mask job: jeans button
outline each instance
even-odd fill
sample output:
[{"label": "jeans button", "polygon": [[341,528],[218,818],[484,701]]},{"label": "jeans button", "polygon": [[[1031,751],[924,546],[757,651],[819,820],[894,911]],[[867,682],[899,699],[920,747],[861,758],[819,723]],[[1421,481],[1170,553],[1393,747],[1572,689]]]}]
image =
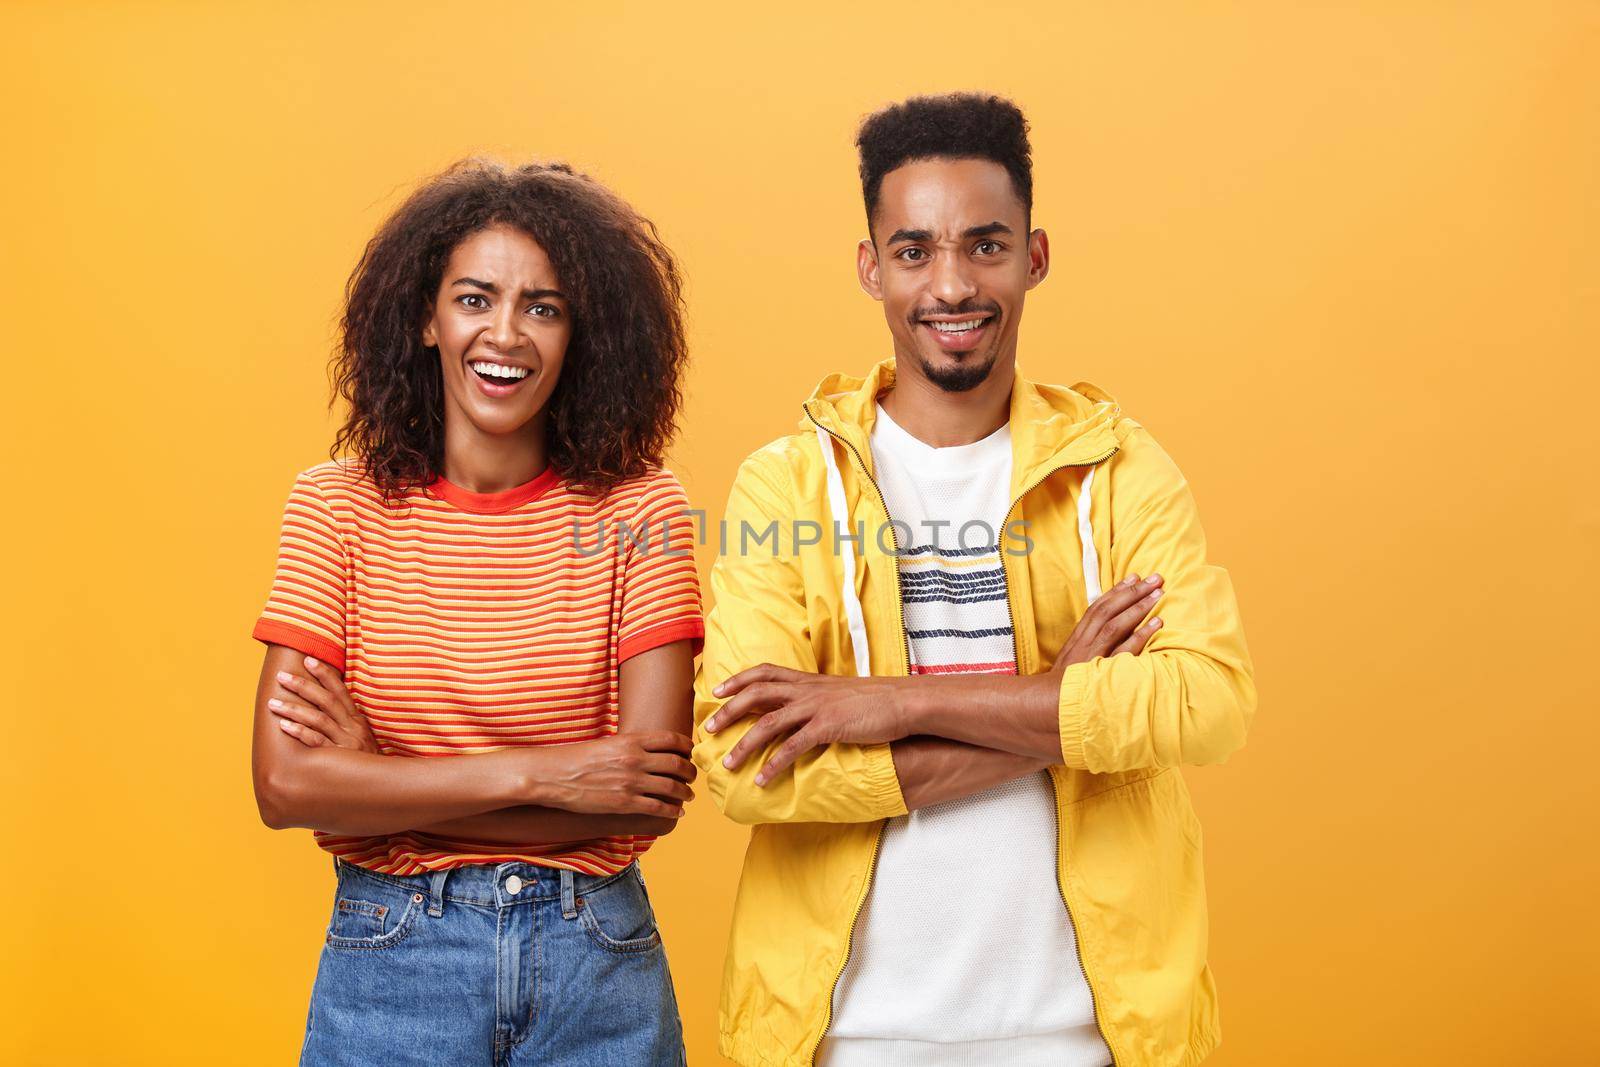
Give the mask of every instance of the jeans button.
[{"label": "jeans button", "polygon": [[523,882],[519,876],[513,875],[505,881],[505,889],[509,894],[514,896],[520,893],[523,886]]}]

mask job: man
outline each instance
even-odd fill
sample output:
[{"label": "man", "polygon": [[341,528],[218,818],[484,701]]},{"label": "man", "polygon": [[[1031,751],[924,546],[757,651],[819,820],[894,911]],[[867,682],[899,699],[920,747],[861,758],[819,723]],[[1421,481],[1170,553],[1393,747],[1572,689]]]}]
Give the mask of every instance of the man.
[{"label": "man", "polygon": [[861,378],[829,376],[805,404],[799,432],[762,447],[741,465],[730,495],[696,695],[696,763],[722,812],[753,827],[735,910],[721,1004],[721,1051],[749,1067],[919,1064],[1184,1065],[1200,1061],[1220,1040],[1214,986],[1208,969],[1200,833],[1178,765],[1220,762],[1243,743],[1257,699],[1230,577],[1211,561],[1186,479],[1152,436],[1097,387],[1037,385],[1017,374],[1018,329],[1025,297],[1049,272],[1048,238],[1031,224],[1031,157],[1022,113],[997,97],[962,94],[909,100],[868,117],[857,136],[870,235],[857,250],[861,288],[883,304],[895,354]]}]

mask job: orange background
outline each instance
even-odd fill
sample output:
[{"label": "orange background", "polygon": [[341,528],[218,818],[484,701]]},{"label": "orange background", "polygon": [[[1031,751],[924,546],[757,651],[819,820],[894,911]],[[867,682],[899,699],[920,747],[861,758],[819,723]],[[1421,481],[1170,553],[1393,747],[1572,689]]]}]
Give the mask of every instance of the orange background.
[{"label": "orange background", "polygon": [[[566,158],[604,179],[658,222],[689,276],[694,364],[676,469],[696,503],[717,513],[739,457],[796,424],[801,398],[827,370],[864,368],[889,350],[879,308],[856,290],[852,248],[863,230],[851,135],[864,112],[912,92],[978,86],[1013,94],[1034,124],[1038,222],[1052,234],[1055,270],[1027,304],[1021,366],[1033,378],[1101,384],[1166,445],[1192,480],[1216,559],[1233,573],[1257,667],[1261,704],[1249,746],[1225,766],[1188,772],[1207,836],[1213,955],[1225,1016],[1219,1066],[1595,1061],[1596,928],[1594,607],[1600,537],[1595,400],[1600,332],[1600,9],[1593,4],[808,5],[794,17],[751,7],[358,5],[10,4],[0,16],[5,172],[0,221],[10,498],[5,737],[0,750],[5,845],[1,1061],[286,1064],[299,1046],[332,876],[306,831],[272,832],[258,823],[248,777],[249,708],[262,649],[246,636],[270,583],[280,511],[293,475],[326,454],[325,370],[342,282],[373,227],[413,183],[465,153]],[[695,1064],[714,1064],[715,990],[745,834],[704,799],[647,860]]]}]

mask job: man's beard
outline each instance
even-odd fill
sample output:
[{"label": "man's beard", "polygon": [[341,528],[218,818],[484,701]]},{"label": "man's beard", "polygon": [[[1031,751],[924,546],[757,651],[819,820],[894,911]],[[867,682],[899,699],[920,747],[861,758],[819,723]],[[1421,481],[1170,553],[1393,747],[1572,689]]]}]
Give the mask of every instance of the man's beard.
[{"label": "man's beard", "polygon": [[970,354],[961,362],[953,366],[933,367],[916,346],[912,350],[924,376],[943,391],[950,393],[957,393],[969,391],[981,385],[991,373],[998,354],[998,346],[990,346],[988,355],[979,362],[977,353]]},{"label": "man's beard", "polygon": [[[923,355],[918,344],[912,343],[911,350],[924,376],[943,391],[951,394],[969,391],[981,385],[990,375],[999,352],[999,345],[991,340],[986,358],[981,358],[977,352],[969,352],[954,366],[947,368],[935,368]],[[933,315],[955,316],[981,313],[990,316],[990,327],[996,327],[1000,324],[1001,308],[995,301],[970,298],[953,307],[940,301],[930,308],[914,308],[906,317],[915,337],[925,317]]]}]

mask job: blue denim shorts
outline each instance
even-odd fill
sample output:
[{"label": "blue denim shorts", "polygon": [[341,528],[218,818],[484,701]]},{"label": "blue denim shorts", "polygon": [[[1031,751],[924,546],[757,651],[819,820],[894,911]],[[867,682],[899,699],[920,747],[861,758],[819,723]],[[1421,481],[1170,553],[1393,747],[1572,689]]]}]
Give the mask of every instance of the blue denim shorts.
[{"label": "blue denim shorts", "polygon": [[403,1065],[627,1067],[682,1067],[686,1064],[679,1011],[660,934],[637,862],[613,875],[593,876],[518,862],[472,865],[412,877],[378,873],[334,858],[337,880],[332,913],[312,992],[301,1065]]}]

